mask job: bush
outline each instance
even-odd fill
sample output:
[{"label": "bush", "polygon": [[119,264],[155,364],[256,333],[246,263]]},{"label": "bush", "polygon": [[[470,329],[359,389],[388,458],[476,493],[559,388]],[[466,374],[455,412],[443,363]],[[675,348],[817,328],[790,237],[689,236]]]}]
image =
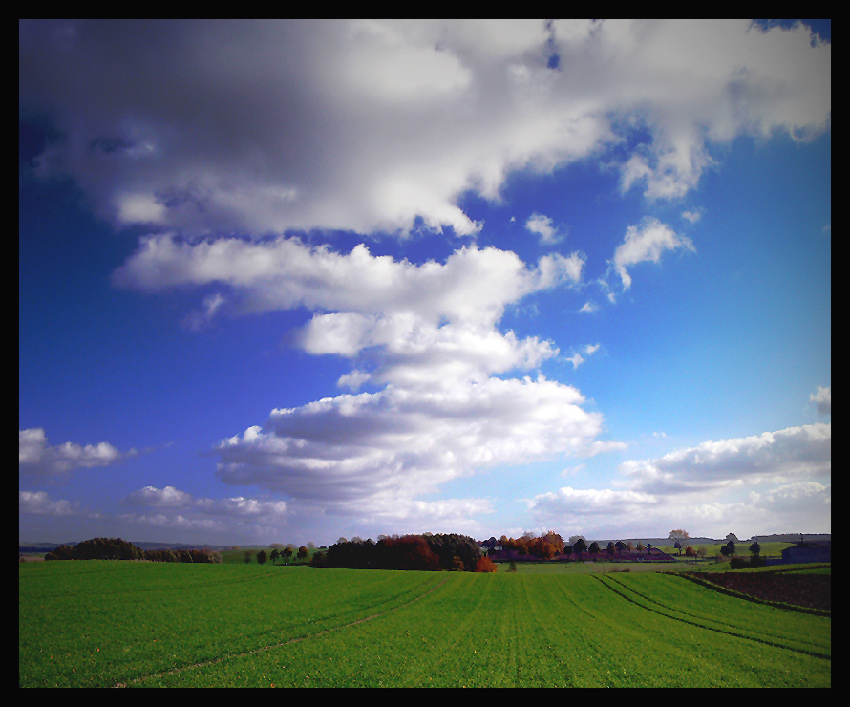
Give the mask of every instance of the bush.
[{"label": "bush", "polygon": [[766,559],[754,555],[752,558],[747,558],[740,556],[734,556],[731,560],[731,569],[762,567],[766,566]]},{"label": "bush", "polygon": [[498,568],[496,564],[486,556],[482,556],[478,561],[476,568],[476,572],[496,572]]}]

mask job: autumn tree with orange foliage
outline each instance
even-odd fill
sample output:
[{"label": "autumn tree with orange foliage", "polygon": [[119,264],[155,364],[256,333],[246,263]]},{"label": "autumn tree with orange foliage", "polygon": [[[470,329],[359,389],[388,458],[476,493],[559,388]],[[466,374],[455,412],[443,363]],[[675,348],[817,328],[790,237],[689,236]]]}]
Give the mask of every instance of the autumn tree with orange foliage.
[{"label": "autumn tree with orange foliage", "polygon": [[496,564],[487,556],[483,556],[478,560],[475,572],[496,572],[498,568]]}]

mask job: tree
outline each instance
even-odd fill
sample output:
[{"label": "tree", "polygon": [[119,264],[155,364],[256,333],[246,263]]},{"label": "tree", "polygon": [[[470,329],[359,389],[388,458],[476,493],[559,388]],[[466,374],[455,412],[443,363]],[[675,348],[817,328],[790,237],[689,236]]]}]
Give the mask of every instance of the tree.
[{"label": "tree", "polygon": [[681,529],[675,529],[670,531],[669,536],[669,540],[676,540],[681,541],[686,540],[690,538],[688,531]]},{"label": "tree", "polygon": [[298,548],[297,559],[302,560],[306,559],[309,553],[308,549],[305,545]]},{"label": "tree", "polygon": [[280,556],[282,556],[286,564],[292,555],[292,547],[288,544],[280,553]]},{"label": "tree", "polygon": [[496,564],[488,557],[482,556],[478,561],[475,572],[496,572],[498,568]]},{"label": "tree", "polygon": [[277,547],[274,547],[271,551],[269,558],[272,562],[273,566],[276,562],[276,561],[280,555],[280,553]]},{"label": "tree", "polygon": [[267,555],[265,551],[261,549],[257,555],[257,560],[260,565],[264,565],[267,560]]},{"label": "tree", "polygon": [[754,542],[749,548],[750,551],[753,557],[757,559],[759,557],[760,551],[760,547],[758,543],[759,542]]},{"label": "tree", "polygon": [[574,551],[578,552],[579,558],[581,561],[581,555],[587,548],[584,538],[579,536],[575,543],[573,545]]},{"label": "tree", "polygon": [[596,559],[595,558],[598,554],[600,550],[598,543],[595,541],[591,543],[591,544],[588,548],[588,552],[594,556],[594,560]]},{"label": "tree", "polygon": [[249,550],[245,550],[244,555],[244,562],[245,564],[249,564],[251,560],[251,551]]}]

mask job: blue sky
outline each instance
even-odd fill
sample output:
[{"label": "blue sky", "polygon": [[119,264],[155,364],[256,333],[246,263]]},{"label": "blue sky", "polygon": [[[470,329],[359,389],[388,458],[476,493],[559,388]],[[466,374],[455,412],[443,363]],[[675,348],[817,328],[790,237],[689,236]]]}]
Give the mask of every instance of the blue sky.
[{"label": "blue sky", "polygon": [[338,538],[412,532],[459,532],[479,538],[552,530],[599,539],[666,536],[674,527],[702,536],[831,531],[831,30],[829,21],[541,21],[256,22],[22,21],[19,27],[19,533],[22,541],[67,542],[105,535],[140,541],[222,544],[335,542]]}]

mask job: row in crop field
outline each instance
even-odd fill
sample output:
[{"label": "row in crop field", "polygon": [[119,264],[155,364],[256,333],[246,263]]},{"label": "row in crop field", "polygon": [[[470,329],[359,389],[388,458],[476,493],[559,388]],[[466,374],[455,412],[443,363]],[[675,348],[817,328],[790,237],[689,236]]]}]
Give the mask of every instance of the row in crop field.
[{"label": "row in crop field", "polygon": [[414,572],[213,565],[156,565],[138,563],[54,563],[54,567],[35,565],[20,571],[19,669],[21,685],[242,686],[728,686],[828,686],[830,682],[830,618],[785,611],[727,596],[672,575]]}]

